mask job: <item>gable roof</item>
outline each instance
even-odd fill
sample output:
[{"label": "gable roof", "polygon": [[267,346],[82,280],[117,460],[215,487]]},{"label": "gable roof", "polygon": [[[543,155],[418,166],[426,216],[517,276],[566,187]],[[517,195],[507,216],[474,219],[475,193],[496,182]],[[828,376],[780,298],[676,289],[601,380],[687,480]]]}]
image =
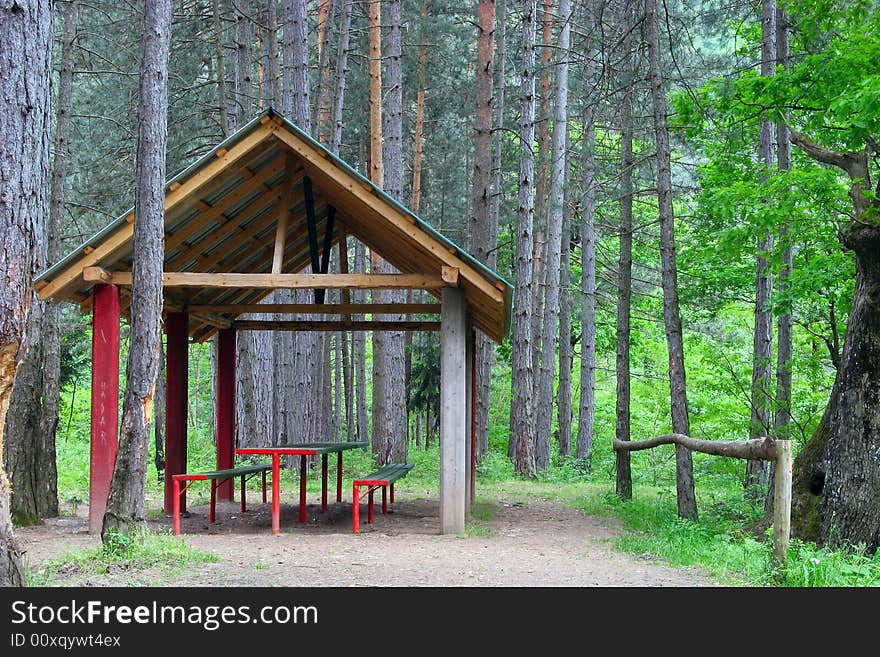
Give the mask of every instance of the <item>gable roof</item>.
[{"label": "gable roof", "polygon": [[[271,271],[276,231],[284,206],[289,210],[282,272],[301,272],[311,263],[304,184],[307,177],[314,194],[314,217],[319,237],[324,238],[329,207],[335,209],[331,244],[337,244],[344,232],[362,241],[403,273],[440,274],[444,266],[456,268],[477,328],[498,343],[509,330],[513,286],[433,228],[291,122],[269,108],[166,183],[164,271],[262,273]],[[82,270],[93,265],[116,271],[131,271],[134,210],[130,209],[34,280],[41,299],[77,301],[88,307],[92,284],[83,280]],[[165,290],[166,305],[219,304],[254,304],[270,291],[234,288],[219,290],[209,289]],[[197,316],[191,318],[191,334],[196,340],[207,338],[215,329]]]}]

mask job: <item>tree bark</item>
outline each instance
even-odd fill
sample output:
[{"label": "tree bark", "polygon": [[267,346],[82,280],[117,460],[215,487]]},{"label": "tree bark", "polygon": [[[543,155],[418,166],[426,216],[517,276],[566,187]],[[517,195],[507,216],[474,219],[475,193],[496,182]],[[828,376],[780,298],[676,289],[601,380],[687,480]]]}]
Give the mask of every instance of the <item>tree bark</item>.
[{"label": "tree bark", "polygon": [[[0,255],[0,351],[0,460],[3,455],[7,413],[33,296],[31,282],[34,275],[43,265],[43,250],[45,243],[45,208],[48,202],[49,172],[50,93],[53,9],[51,3],[39,0],[0,1],[0,109]],[[23,586],[24,580],[21,553],[14,537],[10,514],[10,490],[5,468],[0,467],[0,586]]]},{"label": "tree bark", "polygon": [[350,48],[350,31],[353,0],[343,0],[342,11],[340,22],[336,68],[336,86],[333,110],[333,123],[334,129],[331,150],[338,155],[342,142],[344,102],[347,84],[348,64],[348,56]]},{"label": "tree bark", "polygon": [[[325,146],[331,146],[332,132],[333,127],[331,123],[332,115],[331,98],[332,80],[332,70],[329,43],[332,30],[325,27],[331,25],[334,17],[336,0],[322,0],[324,10],[323,25],[319,25],[318,36],[318,90],[315,115],[312,122],[317,128],[318,141]],[[319,20],[323,17],[319,16]]]},{"label": "tree bark", "polygon": [[[487,256],[487,265],[494,270],[497,265],[497,244],[503,192],[502,184],[504,132],[505,69],[506,47],[506,0],[496,0],[496,48],[495,101],[491,197],[489,208],[489,235],[488,242],[491,246]],[[491,377],[495,359],[495,344],[480,332],[477,338],[478,371],[477,376],[478,395],[477,404],[477,458],[481,461],[489,454],[489,421],[491,398]]]},{"label": "tree bark", "polygon": [[[620,0],[619,13],[619,26],[622,33],[622,89],[619,120],[621,137],[620,216],[616,334],[616,422],[615,435],[617,441],[630,441],[630,410],[631,385],[630,380],[630,326],[632,283],[632,221],[633,201],[632,178],[634,163],[633,147],[632,80],[630,4],[629,0]],[[616,493],[622,499],[627,500],[632,498],[632,482],[629,452],[621,451],[616,453]]]},{"label": "tree bark", "polygon": [[235,30],[234,34],[235,42],[234,75],[234,104],[235,112],[233,122],[236,129],[240,127],[250,120],[253,113],[253,82],[252,69],[253,60],[251,50],[254,37],[252,20],[247,14],[249,7],[248,0],[239,0],[235,8]]},{"label": "tree bark", "polygon": [[855,289],[835,384],[823,419],[810,441],[801,451],[794,465],[792,511],[792,531],[798,537],[834,547],[864,545],[868,551],[875,552],[880,546],[880,411],[880,229],[875,218],[880,207],[871,189],[868,148],[852,152],[838,152],[821,146],[803,134],[790,130],[792,142],[814,160],[841,168],[851,177],[850,196],[853,203],[853,221],[840,232],[842,245],[856,255]]},{"label": "tree bark", "polygon": [[143,25],[137,161],[137,191],[133,246],[130,348],[126,367],[126,388],[123,405],[119,444],[102,530],[102,538],[106,543],[114,532],[129,533],[145,520],[145,489],[150,431],[156,382],[160,366],[161,340],[162,280],[164,244],[165,152],[167,140],[168,66],[172,11],[170,0],[146,1]]},{"label": "tree bark", "polygon": [[[769,434],[771,427],[772,399],[771,395],[773,319],[770,305],[772,292],[772,276],[769,259],[773,246],[770,233],[760,233],[756,244],[755,315],[751,392],[750,437]],[[774,39],[775,0],[763,0],[761,19],[762,40],[761,51],[761,75],[768,77],[774,75],[775,65]],[[767,484],[767,464],[762,461],[749,461],[746,465],[744,485],[748,496],[754,499],[762,497]],[[773,142],[774,122],[765,119],[761,124],[759,151],[761,160],[766,170],[765,178],[769,176],[774,165]]]},{"label": "tree bark", "polygon": [[266,22],[267,20],[265,53],[266,63],[265,69],[266,83],[266,106],[280,107],[282,101],[281,82],[281,74],[279,69],[278,52],[278,38],[277,34],[278,28],[276,0],[266,0]]},{"label": "tree bark", "polygon": [[[560,257],[559,330],[559,383],[556,396],[558,412],[558,440],[560,457],[565,458],[571,455],[572,409],[572,373],[573,361],[571,335],[571,309],[572,305],[571,286],[571,209],[569,186],[565,184],[562,235],[562,248]],[[565,181],[570,180],[570,158],[566,157]],[[568,151],[570,144],[566,143],[566,148]]]},{"label": "tree bark", "polygon": [[[496,5],[495,0],[479,0],[477,11],[477,27],[476,106],[474,124],[473,210],[471,232],[471,251],[480,261],[490,265],[490,251],[494,254],[497,226],[491,213],[492,193],[491,177],[493,164],[493,142],[492,137],[493,121],[492,102],[494,79],[494,45]],[[474,383],[474,392],[477,396],[477,411],[476,415],[477,437],[476,459],[483,460],[488,450],[488,418],[491,393],[491,371],[494,358],[494,344],[481,333],[476,340],[477,377]]]},{"label": "tree bark", "polygon": [[536,410],[536,466],[541,470],[549,468],[553,409],[553,398],[559,317],[560,313],[560,276],[564,203],[564,190],[567,156],[568,110],[568,67],[571,26],[571,0],[559,0],[559,18],[558,37],[556,45],[555,80],[556,93],[553,119],[549,191],[547,205],[547,239],[545,250],[547,255],[544,270],[544,298],[540,369],[537,377]]},{"label": "tree bark", "polygon": [[218,102],[220,129],[224,139],[229,133],[228,98],[226,75],[226,68],[223,41],[223,34],[221,17],[220,0],[213,0],[212,8],[215,54],[215,66],[216,82],[218,90]]},{"label": "tree bark", "polygon": [[513,340],[512,402],[510,421],[510,440],[514,441],[515,469],[517,474],[524,477],[533,477],[536,472],[534,444],[532,439],[534,426],[533,417],[532,342],[532,324],[531,320],[533,296],[532,279],[534,196],[535,81],[536,0],[528,0],[524,6],[522,21],[522,65],[520,95],[521,112],[519,129],[520,145],[520,168],[518,198],[516,260],[516,277]]},{"label": "tree bark", "polygon": [[[577,438],[576,457],[590,464],[594,438],[596,350],[596,228],[595,224],[596,210],[595,91],[583,99],[583,129],[580,160],[582,181],[580,202],[581,220],[581,353],[579,419]],[[594,1],[587,5],[588,17],[587,29],[591,31],[590,47],[585,68],[585,88],[596,88],[598,54],[595,44],[596,15]]]},{"label": "tree bark", "polygon": [[[686,379],[682,324],[679,305],[671,171],[671,158],[667,117],[666,93],[661,67],[659,24],[656,0],[645,0],[647,36],[649,51],[651,85],[657,158],[657,191],[661,238],[662,284],[664,296],[664,320],[668,350],[671,411],[672,426],[675,433],[689,435],[690,429],[686,389]],[[698,515],[694,490],[692,457],[690,451],[683,444],[676,444],[676,469],[678,516],[696,521]]]}]

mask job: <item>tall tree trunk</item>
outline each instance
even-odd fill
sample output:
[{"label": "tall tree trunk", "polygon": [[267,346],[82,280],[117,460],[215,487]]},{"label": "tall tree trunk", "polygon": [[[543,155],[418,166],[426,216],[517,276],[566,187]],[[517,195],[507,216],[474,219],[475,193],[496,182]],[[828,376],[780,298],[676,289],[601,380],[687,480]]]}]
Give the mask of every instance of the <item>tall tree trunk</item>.
[{"label": "tall tree trunk", "polygon": [[[619,119],[621,139],[620,210],[617,311],[616,332],[616,423],[615,436],[617,440],[629,441],[631,432],[630,411],[631,384],[630,377],[630,327],[632,284],[632,223],[633,201],[632,177],[634,164],[633,144],[632,88],[633,84],[630,0],[620,0],[619,28],[622,33],[622,89]],[[616,493],[624,500],[631,499],[632,491],[630,452],[616,452]]]},{"label": "tall tree trunk", "polygon": [[162,277],[164,246],[165,151],[167,141],[168,65],[172,13],[170,0],[152,0],[145,3],[143,27],[137,161],[137,191],[133,246],[130,348],[127,362],[125,390],[119,444],[102,530],[102,540],[108,541],[112,532],[128,533],[143,522],[145,510],[145,490],[150,428],[157,375],[160,367],[161,339]]},{"label": "tall tree trunk", "polygon": [[331,146],[332,132],[331,120],[332,116],[331,98],[332,82],[332,70],[329,45],[331,29],[327,29],[325,25],[332,25],[336,4],[335,0],[322,0],[326,5],[323,19],[324,25],[319,25],[318,36],[318,90],[315,115],[312,123],[317,127],[318,141],[325,146]]},{"label": "tall tree trunk", "polygon": [[582,242],[581,275],[582,304],[581,309],[581,363],[579,417],[576,457],[589,462],[592,455],[594,432],[595,403],[596,341],[596,229],[595,225],[596,201],[595,130],[593,101],[589,100],[585,103],[581,158],[582,185],[581,190],[581,238]]},{"label": "tall tree trunk", "polygon": [[[685,435],[690,435],[690,428],[686,389],[686,379],[682,324],[679,305],[671,171],[671,158],[667,117],[666,93],[661,67],[659,24],[656,0],[645,0],[647,38],[649,50],[651,89],[653,102],[655,137],[657,156],[657,193],[661,235],[660,239],[664,316],[668,352],[671,413],[673,431]],[[678,515],[683,518],[697,520],[697,509],[694,490],[692,456],[690,450],[676,444],[676,471]]]},{"label": "tall tree trunk", "polygon": [[535,435],[536,439],[536,464],[539,470],[550,466],[550,450],[557,341],[558,335],[560,288],[560,256],[562,248],[562,230],[564,206],[564,191],[567,155],[566,149],[568,126],[568,66],[571,25],[571,0],[559,0],[559,25],[556,49],[555,80],[556,92],[553,121],[549,191],[547,205],[547,240],[545,250],[547,255],[543,274],[545,283],[540,368],[537,378]]},{"label": "tall tree trunk", "polygon": [[532,284],[533,229],[534,211],[534,189],[535,85],[536,0],[528,0],[524,5],[522,24],[522,66],[520,99],[521,103],[520,126],[520,169],[518,199],[516,261],[516,284],[515,293],[512,380],[513,395],[510,420],[510,440],[515,442],[515,470],[520,476],[531,477],[536,473],[534,444],[532,439],[534,426],[533,417],[532,344],[532,324],[531,319],[533,295]]},{"label": "tall tree trunk", "polygon": [[282,102],[281,79],[278,57],[278,41],[277,32],[278,28],[276,0],[266,0],[266,18],[267,26],[266,31],[265,46],[266,106],[280,107]]},{"label": "tall tree trunk", "polygon": [[[549,164],[551,149],[551,135],[550,124],[552,84],[552,39],[554,0],[541,0],[541,28],[542,42],[540,52],[540,94],[536,125],[538,145],[538,156],[535,186],[534,235],[533,255],[532,362],[536,401],[535,418],[536,428],[540,426],[540,409],[536,406],[541,398],[540,385],[541,359],[543,355],[542,338],[547,266],[550,260],[556,261],[555,253],[549,250],[547,231],[549,202],[548,191]],[[539,447],[541,436],[535,436],[536,448],[536,462],[538,469],[544,469],[543,460]]]},{"label": "tall tree trunk", "polygon": [[216,82],[218,90],[218,102],[220,129],[224,139],[229,133],[228,98],[225,57],[224,52],[220,0],[213,0],[212,8],[215,54],[215,66]]},{"label": "tall tree trunk", "polygon": [[[771,395],[773,318],[770,303],[772,291],[772,275],[768,258],[772,249],[772,236],[768,233],[758,235],[757,243],[755,297],[755,320],[753,340],[753,356],[751,394],[750,439],[771,434],[771,417],[772,399]],[[774,75],[775,67],[775,4],[774,0],[764,0],[762,5],[761,24],[762,35],[761,58],[761,74],[768,77]],[[767,485],[767,463],[761,460],[746,461],[744,484],[749,497],[757,499],[763,495],[762,489]],[[774,123],[770,120],[764,120],[761,125],[760,144],[760,158],[766,169],[765,177],[769,176],[774,165],[773,142]]]},{"label": "tall tree trunk", "polygon": [[[776,411],[774,421],[775,435],[779,438],[788,438],[790,433],[789,427],[791,418],[792,368],[793,345],[791,304],[786,302],[777,319],[777,362]],[[793,266],[793,256],[791,242],[791,221],[787,219],[780,229],[779,241],[783,245],[782,266],[779,274],[778,289],[781,296],[785,299],[790,282]],[[777,6],[776,17],[776,65],[784,68],[788,66],[789,47],[787,17],[783,8]],[[787,123],[787,116],[776,124],[777,148],[777,164],[779,171],[787,171],[791,169],[791,143]]]},{"label": "tall tree trunk", "polygon": [[417,91],[413,154],[413,171],[411,191],[411,208],[417,215],[420,211],[421,199],[421,185],[424,136],[425,96],[427,55],[427,30],[428,6],[427,1],[423,0],[421,11],[420,38],[420,45],[417,70],[418,87]]},{"label": "tall tree trunk", "polygon": [[[367,441],[369,437],[369,420],[367,408],[366,340],[366,334],[361,331],[352,333],[352,359],[354,367],[357,437],[357,441]],[[355,241],[354,271],[360,273],[366,272],[366,251],[364,245],[359,241]],[[358,292],[352,296],[355,303],[363,302],[362,292]],[[356,315],[352,319],[359,319]]]},{"label": "tall tree trunk", "polygon": [[[496,0],[496,40],[495,107],[493,133],[492,188],[489,210],[489,234],[488,241],[490,249],[487,255],[487,265],[494,270],[497,265],[497,247],[500,215],[501,211],[504,131],[505,67],[506,47],[506,0]],[[495,359],[495,344],[487,337],[479,332],[476,345],[478,362],[477,383],[478,387],[477,410],[477,457],[481,461],[489,454],[489,422],[491,399],[491,377]],[[509,453],[511,460],[515,454]],[[509,447],[515,444],[510,440]]]},{"label": "tall tree trunk", "polygon": [[[7,442],[4,457],[4,464],[11,480],[11,513],[17,524],[31,524],[42,518],[58,516],[58,507],[55,433],[58,421],[60,366],[60,308],[58,304],[41,302],[34,296],[22,350],[23,355],[17,372],[6,421]],[[64,204],[64,187],[67,171],[74,45],[79,4],[75,1],[67,4],[64,15],[55,138],[55,151],[49,204],[48,245],[40,245],[41,259],[46,252],[45,262],[54,262],[61,258],[61,223]]]},{"label": "tall tree trunk", "polygon": [[251,50],[254,37],[253,30],[253,24],[247,13],[249,9],[249,0],[240,0],[235,8],[235,28],[234,93],[234,101],[235,113],[234,122],[235,128],[242,127],[253,115],[253,84],[252,67],[253,60]]},{"label": "tall tree trunk", "polygon": [[[571,211],[569,185],[566,183],[564,197],[562,235],[562,248],[560,256],[559,305],[559,383],[556,396],[558,412],[558,440],[560,457],[565,458],[571,455],[572,407],[572,373],[573,361],[571,337],[571,261],[570,257],[571,235]],[[565,180],[570,180],[570,158],[566,157]],[[566,143],[566,150],[571,145]]]},{"label": "tall tree trunk", "polygon": [[[32,300],[31,278],[42,266],[42,246],[45,242],[45,208],[48,202],[49,170],[50,94],[53,8],[51,3],[39,0],[0,1],[0,69],[4,72],[0,79],[0,171],[4,190],[0,197],[0,279],[5,283],[0,286],[0,459],[2,459],[7,412]],[[9,484],[4,467],[0,467],[0,586],[21,586],[25,583],[21,554],[13,534],[9,504]]]},{"label": "tall tree trunk", "polygon": [[[471,242],[471,251],[481,262],[489,264],[489,251],[494,250],[497,227],[493,231],[490,209],[490,201],[492,194],[490,179],[493,164],[492,141],[493,118],[492,107],[494,62],[495,0],[480,0],[477,11],[477,29],[476,102],[474,128],[473,212],[470,232]],[[477,397],[477,458],[482,459],[488,449],[480,446],[488,443],[488,412],[491,390],[491,366],[495,347],[490,340],[481,334],[476,339],[477,378],[474,384]]]},{"label": "tall tree trunk", "polygon": [[[596,208],[595,103],[595,91],[583,99],[583,128],[580,159],[582,184],[580,201],[581,219],[581,328],[581,358],[579,416],[576,457],[590,464],[594,437],[596,352],[596,228],[595,224]],[[596,89],[598,51],[595,47],[596,22],[595,3],[591,0],[587,6],[587,28],[590,32],[590,46],[585,67],[585,89]]]}]

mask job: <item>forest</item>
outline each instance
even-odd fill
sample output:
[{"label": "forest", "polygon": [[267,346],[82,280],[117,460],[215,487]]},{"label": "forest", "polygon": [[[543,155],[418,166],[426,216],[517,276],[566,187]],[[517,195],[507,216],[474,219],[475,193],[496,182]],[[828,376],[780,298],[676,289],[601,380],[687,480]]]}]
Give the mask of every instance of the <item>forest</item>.
[{"label": "forest", "polygon": [[[475,378],[478,487],[508,480],[573,497],[590,513],[618,516],[633,532],[619,548],[733,573],[749,582],[872,584],[880,582],[880,153],[880,6],[876,0],[524,0],[282,0],[57,0],[0,1],[0,271],[7,282],[0,292],[0,584],[21,584],[25,578],[14,536],[16,530],[69,511],[88,498],[91,313],[84,307],[39,301],[32,280],[134,205],[142,275],[161,275],[164,182],[270,107],[288,119],[514,286],[512,323],[502,345],[478,334]],[[253,439],[301,443],[306,436],[369,441],[373,463],[412,461],[434,487],[440,430],[440,340],[435,333],[254,333],[241,333],[237,343],[236,432],[240,446]],[[159,495],[164,439],[160,280],[131,298],[132,322],[122,326],[120,446],[105,524],[122,529],[145,517],[144,498]],[[681,445],[629,452],[619,445],[670,434],[711,441],[785,440],[794,447],[791,568],[788,581],[764,570],[772,510],[772,464],[693,453]],[[215,339],[189,348],[189,466],[213,468]],[[390,273],[390,266],[358,242],[344,256],[355,272]],[[430,299],[423,292],[380,291],[351,302],[420,303]],[[269,301],[296,302],[295,294],[278,291]],[[329,265],[340,272],[338,250]]]}]

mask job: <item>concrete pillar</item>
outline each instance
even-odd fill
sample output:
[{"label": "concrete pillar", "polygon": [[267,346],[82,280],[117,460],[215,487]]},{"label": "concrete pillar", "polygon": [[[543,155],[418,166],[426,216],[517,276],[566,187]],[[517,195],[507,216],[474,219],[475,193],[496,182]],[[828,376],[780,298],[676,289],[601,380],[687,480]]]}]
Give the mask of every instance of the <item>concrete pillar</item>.
[{"label": "concrete pillar", "polygon": [[118,442],[119,422],[118,412],[119,394],[119,367],[120,321],[119,292],[117,286],[101,284],[93,286],[93,305],[90,466],[89,483],[89,531],[95,533],[101,530],[114,468]]},{"label": "concrete pillar", "polygon": [[[184,312],[169,312],[166,318],[165,327],[167,336],[166,353],[166,397],[165,476],[165,514],[171,514],[173,507],[173,475],[185,473],[187,468],[187,419],[188,395],[188,314]],[[185,493],[180,496],[180,511],[186,511],[186,497]]]},{"label": "concrete pillar", "polygon": [[[236,329],[221,329],[218,333],[218,351],[216,373],[217,382],[216,389],[217,401],[216,406],[217,414],[215,443],[216,447],[216,466],[218,470],[234,468],[235,452],[236,362]],[[230,479],[217,484],[217,497],[221,500],[234,500],[234,481]]]},{"label": "concrete pillar", "polygon": [[467,375],[466,347],[467,339],[467,305],[463,290],[445,286],[442,291],[441,324],[440,447],[440,504],[441,534],[459,534],[464,532],[467,494],[467,464],[466,455],[468,414],[466,389]]}]

